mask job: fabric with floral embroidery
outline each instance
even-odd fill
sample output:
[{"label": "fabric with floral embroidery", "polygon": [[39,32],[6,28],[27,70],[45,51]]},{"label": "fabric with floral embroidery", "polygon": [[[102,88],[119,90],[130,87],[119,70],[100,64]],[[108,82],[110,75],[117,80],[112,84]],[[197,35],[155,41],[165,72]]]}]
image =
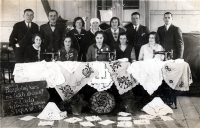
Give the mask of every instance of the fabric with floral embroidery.
[{"label": "fabric with floral embroidery", "polygon": [[177,59],[178,60],[167,62],[169,63],[166,63],[162,69],[163,76],[166,83],[173,89],[181,91],[188,91],[189,89],[190,84],[193,82],[192,79],[192,77],[190,69],[189,64],[183,61],[181,61]]},{"label": "fabric with floral embroidery", "polygon": [[151,95],[152,95],[154,91],[156,91],[161,84],[163,79],[162,72],[161,73],[161,69],[164,65],[166,63],[157,59],[145,59],[147,60],[134,62],[128,67],[127,72],[132,74],[133,78],[135,78],[146,91]]},{"label": "fabric with floral embroidery", "polygon": [[104,62],[100,62],[96,61],[98,62],[90,62],[90,63],[94,69],[98,72],[98,75],[92,79],[92,80],[88,82],[88,85],[96,89],[98,90],[96,91],[103,91],[108,89],[111,88],[111,87],[113,83],[112,77],[111,76],[107,68],[106,69],[106,64]]},{"label": "fabric with floral embroidery", "polygon": [[112,79],[113,80],[120,95],[125,93],[126,92],[130,90],[138,84],[136,80],[132,77],[131,78],[131,74],[126,71],[127,69],[130,65],[130,63],[129,62],[125,62],[116,61],[112,62],[109,62],[105,63],[107,68],[111,75]]}]

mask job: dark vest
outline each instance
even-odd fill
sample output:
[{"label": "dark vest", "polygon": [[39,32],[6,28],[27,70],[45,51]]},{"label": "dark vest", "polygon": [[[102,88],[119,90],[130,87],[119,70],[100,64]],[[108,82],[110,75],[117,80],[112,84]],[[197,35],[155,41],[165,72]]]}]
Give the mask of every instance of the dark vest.
[{"label": "dark vest", "polygon": [[128,45],[125,50],[124,52],[121,50],[119,46],[116,48],[116,59],[127,58],[128,58],[130,62],[131,58],[131,52],[133,47],[129,45]]}]

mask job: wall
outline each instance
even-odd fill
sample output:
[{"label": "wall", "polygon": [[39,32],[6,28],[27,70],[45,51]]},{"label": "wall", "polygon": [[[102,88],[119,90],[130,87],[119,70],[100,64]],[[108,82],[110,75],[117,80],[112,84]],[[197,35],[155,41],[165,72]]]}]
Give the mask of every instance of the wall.
[{"label": "wall", "polygon": [[[187,32],[196,31],[200,31],[200,23],[199,25],[200,17],[200,1],[198,0],[160,0],[158,1],[149,1],[149,23],[146,24],[149,24],[150,31],[157,31],[157,28],[160,26],[164,25],[163,16],[164,13],[168,11],[170,11],[173,15],[173,24],[181,28],[182,32],[187,33]],[[147,16],[146,18],[148,18]]]},{"label": "wall", "polygon": [[[9,41],[9,37],[15,23],[23,20],[23,11],[27,8],[31,8],[34,12],[34,17],[33,22],[37,23],[39,26],[49,21],[44,10],[41,0],[1,0],[0,7],[1,5],[1,18],[0,16],[1,24],[1,30],[0,42],[7,42]],[[94,6],[96,8],[95,2],[91,3],[93,2],[86,0],[48,0],[51,8],[57,10],[60,16],[65,19],[69,22],[73,22],[74,18],[78,16],[84,17],[88,17],[89,21],[91,17],[95,17],[95,14],[90,10],[94,10]],[[86,27],[89,28],[89,22],[87,22]]]}]

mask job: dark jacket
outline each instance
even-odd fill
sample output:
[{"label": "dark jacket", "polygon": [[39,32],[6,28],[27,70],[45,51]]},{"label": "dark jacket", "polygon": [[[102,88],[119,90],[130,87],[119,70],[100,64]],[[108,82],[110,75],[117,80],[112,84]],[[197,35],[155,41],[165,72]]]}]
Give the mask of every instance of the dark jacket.
[{"label": "dark jacket", "polygon": [[42,52],[46,51],[47,52],[57,52],[59,48],[60,49],[61,47],[62,37],[62,33],[64,29],[64,26],[57,24],[56,25],[54,32],[52,30],[50,26],[49,22],[40,26],[40,33],[43,41],[41,45],[42,51]]},{"label": "dark jacket", "polygon": [[140,25],[139,26],[139,27],[136,33],[138,34],[136,35],[134,35],[134,29],[132,24],[130,27],[128,27],[126,31],[127,37],[128,40],[130,45],[134,46],[138,46],[140,47],[145,44],[148,43],[148,38],[149,30],[146,26]]},{"label": "dark jacket", "polygon": [[38,25],[32,22],[31,23],[31,27],[29,30],[25,23],[25,21],[21,21],[21,22],[16,23],[13,28],[13,30],[11,34],[9,39],[10,45],[15,51],[15,44],[17,44],[17,42],[20,46],[20,50],[25,51],[27,47],[31,45],[32,43],[32,35],[37,33],[39,32],[38,29],[39,29]]},{"label": "dark jacket", "polygon": [[135,33],[134,30],[133,25],[131,25],[131,26],[127,28],[126,33],[128,41],[130,45],[134,46],[136,55],[136,59],[138,60],[139,53],[141,46],[147,43],[148,43],[148,39],[149,29],[145,26],[141,25],[140,24],[138,29]]},{"label": "dark jacket", "polygon": [[184,48],[184,44],[181,30],[180,29],[180,28],[173,25],[171,25],[168,30],[169,31],[165,32],[165,26],[162,26],[158,28],[157,32],[159,36],[160,40],[160,43],[166,51],[174,50],[172,51],[174,51],[173,58],[173,59],[182,58],[183,56]]},{"label": "dark jacket", "polygon": [[[116,42],[115,40],[112,33],[111,28],[110,28],[105,31],[106,37],[106,43],[110,46],[111,50],[115,49],[119,44],[118,39]],[[117,34],[123,33],[121,32],[125,32],[125,30],[119,27],[119,33]]]}]

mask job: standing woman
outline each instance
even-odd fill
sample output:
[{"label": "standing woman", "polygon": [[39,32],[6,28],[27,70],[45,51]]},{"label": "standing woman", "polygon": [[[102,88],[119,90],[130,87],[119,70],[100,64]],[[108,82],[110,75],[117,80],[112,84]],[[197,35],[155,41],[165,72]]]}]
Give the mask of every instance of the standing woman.
[{"label": "standing woman", "polygon": [[104,39],[104,37],[105,37],[103,32],[101,31],[97,31],[95,34],[95,38],[96,42],[89,47],[87,53],[87,62],[90,61],[108,61],[109,59],[107,55],[105,54],[97,54],[97,52],[104,51],[110,51],[110,47],[107,45],[103,43]]},{"label": "standing woman", "polygon": [[41,36],[38,34],[34,34],[32,38],[32,43],[33,43],[32,45],[27,47],[25,51],[24,57],[24,61],[27,62],[35,62],[40,60],[40,53],[41,49],[40,47],[42,40],[41,41]]},{"label": "standing woman", "polygon": [[86,35],[86,30],[83,29],[83,28],[85,24],[85,23],[81,17],[76,17],[73,22],[73,25],[74,29],[73,29],[66,34],[72,37],[72,41],[74,42],[74,47],[77,51],[78,49],[79,54],[78,57],[78,61],[86,61],[86,57],[87,47],[85,42],[84,39]]},{"label": "standing woman", "polygon": [[106,41],[109,46],[110,46],[111,50],[115,49],[118,45],[119,44],[118,41],[118,37],[120,33],[125,32],[125,30],[119,27],[120,23],[120,21],[118,17],[112,17],[110,21],[110,24],[111,28],[107,29],[105,32],[107,39]]},{"label": "standing woman", "polygon": [[91,24],[90,28],[91,29],[86,32],[86,36],[84,37],[87,37],[83,40],[87,43],[87,50],[89,46],[95,43],[95,34],[97,31],[101,31],[100,27],[99,29],[100,21],[98,18],[92,18],[90,21],[90,26]]},{"label": "standing woman", "polygon": [[119,40],[120,44],[116,47],[116,59],[127,58],[128,58],[129,62],[137,61],[136,60],[135,51],[134,47],[128,44],[127,35],[126,37],[126,32],[123,32],[119,34]]},{"label": "standing woman", "polygon": [[154,57],[153,53],[153,50],[158,51],[163,51],[163,47],[159,44],[158,45],[159,41],[159,38],[157,33],[155,32],[150,32],[149,35],[149,42],[141,47],[138,60],[141,61],[141,60],[150,59],[156,58],[157,59],[164,60],[164,55],[158,54],[157,53]]},{"label": "standing woman", "polygon": [[63,61],[77,61],[78,57],[78,51],[76,49],[72,48],[73,46],[72,38],[69,36],[67,36],[63,38],[64,47],[60,50],[60,60]]}]

